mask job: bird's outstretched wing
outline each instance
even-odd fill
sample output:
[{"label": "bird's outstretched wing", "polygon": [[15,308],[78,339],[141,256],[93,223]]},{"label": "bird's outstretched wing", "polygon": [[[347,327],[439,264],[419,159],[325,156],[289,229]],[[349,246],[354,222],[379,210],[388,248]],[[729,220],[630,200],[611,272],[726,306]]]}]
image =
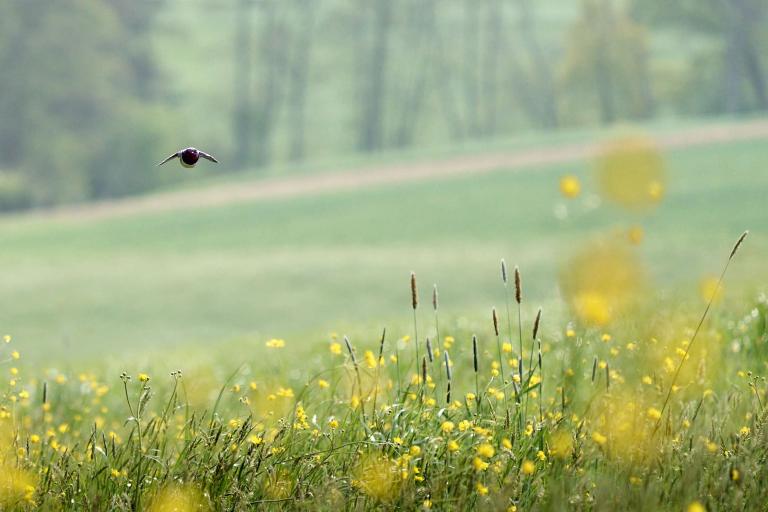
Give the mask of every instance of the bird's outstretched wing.
[{"label": "bird's outstretched wing", "polygon": [[218,160],[211,155],[199,150],[199,156],[215,163],[218,163]]},{"label": "bird's outstretched wing", "polygon": [[160,166],[171,160],[180,156],[180,152],[177,152],[169,156],[164,160],[161,162],[156,165],[159,166]]}]

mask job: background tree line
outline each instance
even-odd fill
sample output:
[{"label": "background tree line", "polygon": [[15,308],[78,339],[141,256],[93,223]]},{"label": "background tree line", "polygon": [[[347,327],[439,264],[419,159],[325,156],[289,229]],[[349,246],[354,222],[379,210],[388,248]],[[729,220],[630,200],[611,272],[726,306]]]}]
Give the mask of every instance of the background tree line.
[{"label": "background tree line", "polygon": [[279,164],[328,161],[347,155],[511,136],[531,130],[553,130],[673,116],[707,116],[765,111],[768,107],[764,56],[768,47],[767,0],[583,0],[579,2],[540,0],[74,0],[65,3],[40,0],[11,0],[3,5],[0,21],[0,208],[12,209],[135,194],[184,178],[181,173],[158,171],[153,165],[178,145],[196,144],[222,157],[224,171],[265,168]]}]

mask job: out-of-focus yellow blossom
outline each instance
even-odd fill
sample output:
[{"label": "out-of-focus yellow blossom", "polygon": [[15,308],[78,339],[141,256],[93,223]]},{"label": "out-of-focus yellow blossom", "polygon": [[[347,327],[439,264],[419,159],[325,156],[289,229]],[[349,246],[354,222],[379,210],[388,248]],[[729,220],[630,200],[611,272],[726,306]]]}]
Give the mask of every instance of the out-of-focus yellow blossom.
[{"label": "out-of-focus yellow blossom", "polygon": [[535,473],[536,469],[535,465],[532,461],[528,460],[524,460],[521,466],[521,469],[524,475],[531,475]]},{"label": "out-of-focus yellow blossom", "polygon": [[397,494],[399,483],[402,478],[397,478],[400,474],[397,463],[383,456],[377,455],[369,455],[363,457],[352,471],[352,484],[366,494],[383,502],[387,502],[393,499]]},{"label": "out-of-focus yellow blossom", "polygon": [[489,464],[478,457],[475,457],[472,463],[475,470],[479,472],[487,470],[489,466]]},{"label": "out-of-focus yellow blossom", "polygon": [[152,500],[148,509],[149,512],[191,512],[199,510],[205,510],[207,505],[200,491],[190,485],[182,486],[172,484],[162,488]]},{"label": "out-of-focus yellow blossom", "polygon": [[484,457],[489,458],[493,457],[495,453],[495,449],[491,444],[487,443],[483,443],[477,447],[476,451],[478,455]]},{"label": "out-of-focus yellow blossom", "polygon": [[603,445],[607,442],[607,438],[605,436],[598,432],[593,432],[592,435],[592,439],[598,444],[602,446]]},{"label": "out-of-focus yellow blossom", "polygon": [[579,180],[575,176],[569,175],[561,177],[559,185],[561,194],[566,198],[571,199],[575,198],[579,195],[581,190],[581,186]]},{"label": "out-of-focus yellow blossom", "polygon": [[281,339],[273,338],[265,342],[265,346],[268,348],[284,348],[285,346],[285,340]]}]

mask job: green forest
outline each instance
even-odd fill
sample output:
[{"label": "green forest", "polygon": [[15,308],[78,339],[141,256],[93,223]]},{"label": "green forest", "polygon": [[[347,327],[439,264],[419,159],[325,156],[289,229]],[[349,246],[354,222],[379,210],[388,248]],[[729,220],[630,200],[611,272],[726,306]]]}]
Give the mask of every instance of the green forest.
[{"label": "green forest", "polygon": [[509,0],[78,0],[64,3],[39,0],[10,0],[4,4],[0,22],[0,209],[12,210],[132,195],[193,178],[189,173],[159,170],[154,165],[177,148],[193,145],[216,154],[223,164],[207,172],[279,173],[311,170],[314,162],[337,162],[356,154],[454,146],[476,141],[509,139],[521,134],[674,118],[698,118],[748,115],[768,109],[767,63],[768,33],[764,29],[768,4],[763,0],[681,0],[672,4],[658,0],[584,0],[577,2]]}]

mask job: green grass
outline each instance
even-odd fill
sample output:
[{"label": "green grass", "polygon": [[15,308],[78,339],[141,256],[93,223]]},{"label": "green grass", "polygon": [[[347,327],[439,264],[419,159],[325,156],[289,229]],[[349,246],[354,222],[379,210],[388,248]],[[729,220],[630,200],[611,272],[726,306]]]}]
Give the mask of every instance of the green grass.
[{"label": "green grass", "polygon": [[451,305],[445,315],[461,312],[485,316],[492,305],[500,305],[503,298],[495,289],[500,257],[522,267],[530,302],[557,309],[557,268],[575,246],[593,234],[636,223],[643,225],[647,236],[640,249],[653,270],[654,283],[664,289],[682,285],[695,294],[698,279],[717,270],[723,250],[742,229],[754,230],[742,267],[732,277],[737,283],[750,283],[766,273],[762,262],[768,251],[768,238],[762,228],[768,177],[760,165],[768,156],[764,143],[757,141],[679,150],[668,155],[669,193],[659,208],[647,216],[632,216],[606,204],[590,211],[577,198],[566,221],[558,221],[553,212],[560,202],[556,180],[565,172],[582,176],[585,197],[595,192],[588,163],[425,182],[344,193],[89,221],[14,218],[0,224],[2,279],[0,291],[3,330],[13,334],[38,356],[56,360],[195,345],[209,347],[244,338],[295,337],[306,345],[330,332],[375,322],[407,327],[407,275],[414,269],[425,294],[434,281]]},{"label": "green grass", "polygon": [[[301,346],[241,345],[237,354],[219,353],[200,360],[187,353],[173,361],[184,372],[168,374],[163,362],[149,362],[122,376],[110,362],[96,367],[79,360],[79,370],[41,369],[38,358],[15,355],[25,344],[0,342],[0,362],[13,380],[0,384],[0,506],[5,510],[76,510],[91,509],[167,511],[250,510],[258,508],[281,510],[383,510],[532,510],[750,510],[765,502],[766,392],[764,382],[768,302],[748,298],[726,312],[719,304],[699,336],[682,340],[662,325],[670,320],[692,330],[704,304],[692,309],[656,294],[603,330],[576,325],[573,334],[542,334],[540,365],[528,367],[515,385],[501,383],[491,368],[498,361],[489,319],[481,326],[444,326],[438,354],[447,347],[453,361],[450,402],[440,361],[427,366],[427,381],[413,380],[413,342],[390,335],[383,346],[383,363],[377,363],[378,341],[352,340],[353,360],[338,339],[312,351],[312,358],[301,357]],[[470,335],[478,333],[478,365],[473,373]],[[510,376],[514,373],[514,349],[500,361]],[[402,379],[390,357],[400,356]],[[516,335],[501,335],[516,347]],[[668,405],[663,397],[678,385]],[[744,266],[739,251],[733,268]],[[600,370],[591,372],[593,357]],[[600,335],[607,328],[614,338]]]}]

